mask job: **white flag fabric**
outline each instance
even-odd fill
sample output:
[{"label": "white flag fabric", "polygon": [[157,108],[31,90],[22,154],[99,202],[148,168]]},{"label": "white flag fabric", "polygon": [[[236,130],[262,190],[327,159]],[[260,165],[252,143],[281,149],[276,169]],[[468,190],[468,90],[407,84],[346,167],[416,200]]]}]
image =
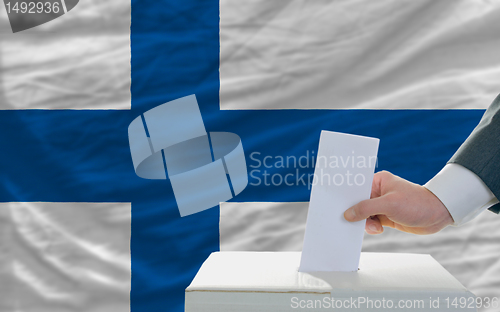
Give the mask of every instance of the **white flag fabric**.
[{"label": "white flag fabric", "polygon": [[0,203],[0,266],[0,289],[3,295],[0,301],[0,310],[6,311],[76,311],[85,307],[85,311],[125,311],[129,310],[130,276],[130,234],[131,208],[130,204],[114,203],[17,203]]},{"label": "white flag fabric", "polygon": [[390,0],[374,1],[284,0],[268,1],[264,0],[252,1],[220,0],[220,42],[221,46],[220,63],[220,108],[230,110],[243,109],[413,109],[485,108],[497,94],[500,81],[500,60],[497,55],[500,47],[497,35],[500,31],[500,2],[442,0],[409,1]]},{"label": "white flag fabric", "polygon": [[130,1],[105,1],[83,0],[70,12],[48,23],[16,34],[12,34],[5,9],[0,9],[0,64],[2,71],[2,93],[0,98],[5,98],[0,109],[131,109],[130,82],[130,56]]}]

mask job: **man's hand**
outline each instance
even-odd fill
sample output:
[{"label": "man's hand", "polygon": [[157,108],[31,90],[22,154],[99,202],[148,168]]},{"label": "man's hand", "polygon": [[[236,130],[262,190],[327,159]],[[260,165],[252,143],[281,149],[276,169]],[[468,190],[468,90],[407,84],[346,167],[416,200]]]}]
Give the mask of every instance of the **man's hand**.
[{"label": "man's hand", "polygon": [[424,187],[410,182],[392,174],[386,171],[375,173],[372,186],[371,199],[363,201],[346,210],[344,216],[346,220],[352,222],[367,219],[366,226],[367,233],[372,234],[379,234],[383,232],[383,226],[391,227],[401,231],[416,234],[430,234],[435,233],[454,222],[451,216],[446,208],[436,196]]}]

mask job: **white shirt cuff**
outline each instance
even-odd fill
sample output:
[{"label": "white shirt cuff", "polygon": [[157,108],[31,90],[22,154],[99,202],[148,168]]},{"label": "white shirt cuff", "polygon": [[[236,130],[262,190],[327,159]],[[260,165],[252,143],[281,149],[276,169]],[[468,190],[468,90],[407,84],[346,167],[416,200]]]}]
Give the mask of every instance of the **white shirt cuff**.
[{"label": "white shirt cuff", "polygon": [[448,210],[452,217],[456,226],[461,225],[471,220],[488,208],[499,202],[498,200],[480,178],[471,171],[460,165],[452,163],[446,165],[439,173],[423,186],[436,195]]}]

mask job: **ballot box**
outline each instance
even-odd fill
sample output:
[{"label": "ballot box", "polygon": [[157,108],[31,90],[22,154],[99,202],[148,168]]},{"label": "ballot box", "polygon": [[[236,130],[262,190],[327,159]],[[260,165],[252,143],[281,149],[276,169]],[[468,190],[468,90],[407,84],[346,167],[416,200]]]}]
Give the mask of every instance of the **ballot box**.
[{"label": "ballot box", "polygon": [[307,273],[298,271],[301,256],[301,252],[215,252],[210,255],[185,291],[185,312],[258,312],[305,311],[451,311],[476,311],[475,296],[429,255],[421,254],[386,253],[362,253],[358,272],[311,272]]}]

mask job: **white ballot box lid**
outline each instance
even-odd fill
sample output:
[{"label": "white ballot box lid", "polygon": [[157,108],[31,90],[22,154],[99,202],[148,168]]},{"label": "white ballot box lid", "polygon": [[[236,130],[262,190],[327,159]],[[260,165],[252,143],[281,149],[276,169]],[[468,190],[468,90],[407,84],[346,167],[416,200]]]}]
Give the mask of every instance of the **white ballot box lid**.
[{"label": "white ballot box lid", "polygon": [[186,290],[186,312],[211,311],[271,311],[324,310],[328,309],[360,311],[369,311],[393,309],[403,310],[456,311],[475,311],[475,296],[429,255],[417,254],[371,253],[362,253],[358,272],[314,272],[304,273],[298,271],[301,256],[300,252],[215,252],[210,255]]}]

